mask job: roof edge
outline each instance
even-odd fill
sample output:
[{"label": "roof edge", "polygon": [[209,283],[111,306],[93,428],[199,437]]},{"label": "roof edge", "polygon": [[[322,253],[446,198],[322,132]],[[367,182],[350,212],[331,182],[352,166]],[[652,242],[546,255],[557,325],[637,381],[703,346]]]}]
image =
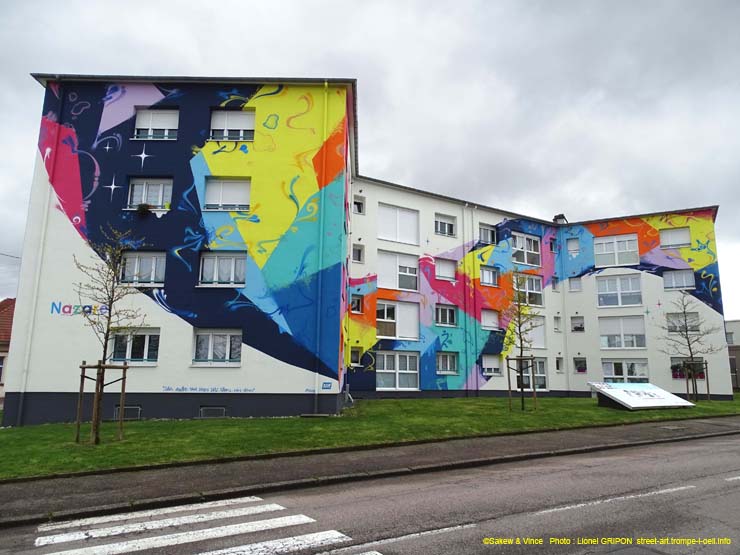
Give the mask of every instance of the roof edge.
[{"label": "roof edge", "polygon": [[325,82],[333,84],[346,84],[356,86],[357,78],[300,77],[255,77],[199,76],[158,76],[112,75],[72,74],[38,73],[34,72],[30,74],[38,83],[45,87],[49,81],[88,81],[92,82],[101,81],[154,82],[180,82],[213,83],[248,83],[252,84],[271,83],[314,83],[321,84]]}]

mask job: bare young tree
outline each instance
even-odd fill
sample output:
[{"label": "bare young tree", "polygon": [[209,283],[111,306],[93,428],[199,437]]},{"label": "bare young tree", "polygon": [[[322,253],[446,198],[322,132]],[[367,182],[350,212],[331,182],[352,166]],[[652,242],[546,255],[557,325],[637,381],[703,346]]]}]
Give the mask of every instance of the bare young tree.
[{"label": "bare young tree", "polygon": [[[124,282],[126,260],[124,255],[134,242],[130,231],[123,232],[111,228],[101,230],[105,242],[90,244],[99,257],[88,264],[73,257],[77,268],[84,276],[84,281],[78,282],[75,286],[85,323],[91,329],[101,345],[102,350],[101,363],[106,364],[112,356],[111,341],[116,334],[142,327],[146,321],[140,309],[131,307],[124,299],[138,294],[138,290]],[[105,371],[98,365],[93,405],[91,440],[94,444],[100,444],[100,423],[102,419],[102,402]],[[120,407],[121,412],[125,407]]]},{"label": "bare young tree", "polygon": [[[722,347],[713,345],[708,338],[722,330],[721,326],[710,326],[700,314],[696,300],[688,292],[682,291],[679,297],[671,302],[669,310],[666,315],[666,320],[660,325],[665,343],[665,348],[659,349],[663,354],[684,359],[681,365],[686,381],[687,399],[691,399],[691,392],[695,402],[698,398],[697,375],[700,371],[701,357],[719,351]],[[706,373],[705,380],[709,380]],[[702,372],[705,366],[701,365]]]},{"label": "bare young tree", "polygon": [[[514,358],[516,362],[515,369],[519,378],[519,385],[521,400],[521,409],[525,411],[524,398],[524,377],[526,372],[529,376],[534,403],[536,409],[536,385],[533,370],[533,357],[524,356],[532,347],[532,332],[542,324],[539,312],[531,306],[535,300],[531,295],[543,293],[526,293],[526,282],[528,275],[515,273],[513,279],[513,293],[510,305],[502,314],[503,319],[510,322],[507,332],[504,338],[504,349],[507,351],[511,350],[518,353]],[[507,361],[508,392],[509,400],[509,409],[512,410],[511,401],[511,392],[510,373],[511,369]]]}]

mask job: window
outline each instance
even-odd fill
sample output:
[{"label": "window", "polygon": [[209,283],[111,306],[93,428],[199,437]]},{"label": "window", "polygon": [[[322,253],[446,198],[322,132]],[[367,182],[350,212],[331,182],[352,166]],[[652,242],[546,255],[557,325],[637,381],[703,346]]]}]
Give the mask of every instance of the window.
[{"label": "window", "polygon": [[573,360],[574,368],[576,374],[583,374],[587,373],[587,359],[584,357],[574,357]]},{"label": "window", "polygon": [[456,307],[448,305],[437,305],[435,308],[435,321],[438,325],[449,326],[457,326],[456,317],[457,311]]},{"label": "window", "polygon": [[574,257],[578,256],[580,253],[580,246],[578,238],[566,238],[566,246],[569,256]]},{"label": "window", "polygon": [[486,224],[479,224],[479,242],[488,245],[495,245],[497,242],[497,238],[496,229],[494,226]]},{"label": "window", "polygon": [[549,248],[551,253],[556,253],[557,251],[557,241],[555,238],[551,238],[549,241]]},{"label": "window", "polygon": [[660,230],[660,246],[664,249],[672,249],[684,247],[690,247],[691,245],[690,229],[687,226],[682,228],[672,228]]},{"label": "window", "polygon": [[436,355],[436,370],[437,374],[446,375],[456,375],[458,372],[458,353],[446,352],[438,352]]},{"label": "window", "polygon": [[640,274],[636,275],[608,277],[600,277],[596,279],[598,295],[598,307],[621,306],[632,306],[642,304]]},{"label": "window", "polygon": [[499,355],[487,355],[483,354],[482,357],[482,372],[484,376],[502,376],[501,359]]},{"label": "window", "polygon": [[537,358],[532,361],[522,360],[518,362],[523,366],[523,371],[517,375],[517,388],[519,388],[523,385],[524,389],[531,389],[532,377],[533,376],[536,389],[541,390],[547,389],[546,359],[542,358]]},{"label": "window", "polygon": [[3,382],[3,373],[5,357],[1,356],[0,357],[0,384],[4,383]]},{"label": "window", "polygon": [[200,365],[240,365],[241,357],[242,331],[238,330],[209,330],[202,329],[196,330],[193,363]]},{"label": "window", "polygon": [[525,341],[529,348],[533,349],[546,347],[545,340],[545,316],[532,316],[528,323],[526,324],[527,328],[525,331]]},{"label": "window", "polygon": [[584,316],[571,316],[571,332],[585,332],[585,320]]},{"label": "window", "polygon": [[686,379],[686,371],[687,369],[691,370],[695,377],[700,380],[705,379],[705,367],[703,357],[694,357],[693,362],[687,357],[670,357],[670,368],[673,379]]},{"label": "window", "polygon": [[145,204],[154,209],[170,209],[172,190],[172,179],[158,178],[135,178],[130,181],[129,193],[127,209],[135,209],[140,205]]},{"label": "window", "polygon": [[438,279],[451,280],[455,280],[456,262],[453,260],[444,259],[440,258],[435,258],[435,277]]},{"label": "window", "polygon": [[382,337],[402,339],[410,339],[417,340],[419,337],[419,306],[417,303],[399,302],[388,302],[379,300],[376,307],[377,337]]},{"label": "window", "polygon": [[569,278],[569,291],[574,292],[580,292],[582,289],[582,282],[580,277],[573,277]]},{"label": "window", "polygon": [[435,214],[435,234],[440,235],[455,237],[456,217],[440,214]]},{"label": "window", "polygon": [[121,280],[123,283],[152,286],[164,284],[166,258],[165,253],[147,252],[125,252],[123,258]]},{"label": "window", "polygon": [[554,331],[557,332],[561,332],[562,320],[560,316],[554,316]]},{"label": "window", "polygon": [[726,341],[728,344],[729,345],[734,345],[734,332],[726,332]]},{"label": "window", "polygon": [[700,318],[698,312],[688,312],[684,313],[666,313],[667,323],[667,332],[696,333],[700,332]]},{"label": "window", "polygon": [[602,360],[602,368],[605,382],[616,383],[648,383],[648,368],[647,361],[639,359],[613,360]]},{"label": "window", "polygon": [[353,200],[353,214],[365,215],[365,210],[366,202],[365,197],[358,195],[354,195]]},{"label": "window", "polygon": [[594,249],[595,267],[601,267],[639,264],[639,254],[636,234],[625,234],[621,235],[594,238]]},{"label": "window", "polygon": [[352,244],[352,261],[356,263],[364,263],[364,245],[356,244]]},{"label": "window", "polygon": [[408,255],[383,251],[379,251],[378,256],[379,267],[378,274],[378,287],[390,289],[418,290],[418,257],[412,255]]},{"label": "window", "polygon": [[350,352],[350,366],[361,366],[362,348],[360,347],[351,347]]},{"label": "window", "polygon": [[677,270],[675,271],[666,271],[663,273],[664,287],[665,290],[695,289],[694,272],[691,270]]},{"label": "window", "polygon": [[381,390],[415,390],[419,388],[418,364],[418,353],[400,352],[376,352],[376,389]]},{"label": "window", "polygon": [[498,269],[494,267],[488,266],[480,266],[480,284],[485,286],[489,286],[498,287],[499,273]]},{"label": "window", "polygon": [[378,237],[379,239],[415,245],[419,244],[419,211],[383,204],[378,204]]},{"label": "window", "polygon": [[516,233],[512,233],[512,257],[517,263],[536,266],[540,266],[541,259],[540,254],[540,238]]},{"label": "window", "polygon": [[613,317],[599,318],[599,329],[601,345],[601,349],[625,348],[623,349],[640,348],[644,348],[646,345],[644,320],[642,316],[629,316],[627,317]]},{"label": "window", "polygon": [[213,110],[211,116],[211,134],[210,139],[220,141],[254,141],[255,117],[255,112],[252,110]]},{"label": "window", "polygon": [[556,360],[556,373],[563,373],[563,358],[561,357],[556,357],[555,362]]},{"label": "window", "polygon": [[518,293],[520,302],[527,305],[538,306],[543,306],[542,283],[542,277],[523,274],[516,274],[514,280],[514,288]]},{"label": "window", "polygon": [[246,262],[246,253],[242,252],[238,253],[232,252],[210,252],[201,254],[200,269],[200,276],[199,285],[232,285],[244,286],[245,282]]},{"label": "window", "polygon": [[484,329],[499,329],[499,312],[494,310],[488,309],[482,309],[481,314],[481,327]]},{"label": "window", "polygon": [[139,139],[149,139],[172,140],[177,139],[177,134],[179,123],[179,110],[160,110],[138,109],[136,111],[135,131],[134,138]]},{"label": "window", "polygon": [[361,295],[351,295],[351,313],[364,313],[363,303],[364,305],[364,297]]},{"label": "window", "polygon": [[153,329],[147,330],[143,329],[127,333],[114,335],[112,361],[125,361],[135,363],[155,363],[158,359],[158,355],[160,335],[160,329]]},{"label": "window", "polygon": [[207,178],[205,192],[205,210],[228,211],[249,211],[250,207],[250,194],[251,182],[247,179],[225,179]]},{"label": "window", "polygon": [[560,290],[560,286],[559,288],[560,281],[558,277],[556,276],[552,276],[551,281],[552,292],[559,292]]}]

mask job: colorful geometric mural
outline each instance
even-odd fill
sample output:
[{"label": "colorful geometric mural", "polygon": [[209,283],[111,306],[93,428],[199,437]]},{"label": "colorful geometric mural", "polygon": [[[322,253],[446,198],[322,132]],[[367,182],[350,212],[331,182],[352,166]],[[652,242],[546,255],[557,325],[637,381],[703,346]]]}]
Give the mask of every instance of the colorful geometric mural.
[{"label": "colorful geometric mural", "polygon": [[[346,85],[274,85],[186,83],[134,83],[66,82],[47,85],[39,142],[39,148],[60,208],[83,239],[96,246],[106,240],[101,230],[109,224],[122,231],[132,230],[138,248],[166,252],[166,274],[162,288],[140,288],[164,309],[180,317],[194,326],[243,329],[243,342],[283,362],[342,381],[343,366],[343,325],[347,301],[336,292],[346,290],[347,262],[348,120],[348,97]],[[205,251],[247,251],[245,287],[198,288],[200,254]],[[161,213],[142,215],[126,208],[130,179],[138,177],[164,177],[172,179],[171,203]],[[207,177],[250,179],[250,209],[246,211],[204,211]],[[133,140],[136,108],[179,109],[177,140]],[[255,120],[253,141],[210,141],[211,110],[253,111]]]}]

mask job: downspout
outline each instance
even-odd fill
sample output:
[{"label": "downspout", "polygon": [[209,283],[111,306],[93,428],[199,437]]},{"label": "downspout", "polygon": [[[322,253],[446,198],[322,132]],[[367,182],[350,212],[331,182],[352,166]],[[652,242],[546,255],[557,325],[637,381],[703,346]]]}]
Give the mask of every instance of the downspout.
[{"label": "downspout", "polygon": [[557,227],[558,241],[557,245],[559,250],[558,254],[560,259],[558,280],[560,280],[561,298],[561,311],[562,315],[561,324],[561,332],[563,336],[563,352],[562,350],[563,369],[566,379],[566,389],[570,397],[570,378],[568,348],[568,340],[570,336],[570,324],[566,308],[567,304],[565,295],[570,293],[569,286],[569,280],[566,286],[565,267],[565,256],[569,256],[567,252],[567,241],[565,238],[565,230],[561,227]]},{"label": "downspout", "polygon": [[[321,361],[320,352],[322,333],[322,328],[321,324],[322,318],[322,296],[323,274],[324,242],[325,209],[324,204],[325,196],[325,187],[320,186],[319,195],[319,227],[318,264],[319,270],[317,280],[317,288],[318,292],[316,302],[316,361],[313,414],[318,414],[319,406],[319,373]],[[328,115],[328,81],[324,80],[324,87],[323,118],[321,175],[325,177],[326,167],[326,150],[325,145],[327,137]]]},{"label": "downspout", "polygon": [[[37,256],[34,279],[32,308],[31,317],[28,329],[26,341],[18,409],[16,417],[16,426],[22,426],[23,420],[24,400],[28,382],[31,348],[35,327],[38,308],[38,296],[41,272],[43,263],[45,242],[48,225],[48,216],[52,185],[56,167],[56,156],[59,145],[59,130],[62,122],[64,102],[64,90],[60,83],[59,118],[58,124],[55,128],[54,149],[51,155],[51,172],[49,173],[44,202],[43,215],[39,245],[37,249]],[[31,222],[30,217],[27,223],[26,234],[28,233]],[[45,167],[45,156],[42,161]],[[24,238],[24,251],[26,246]]]},{"label": "downspout", "polygon": [[[468,293],[467,288],[465,288],[463,300],[464,325],[463,330],[464,335],[463,339],[464,343],[465,365],[465,371],[466,373],[464,385],[465,393],[465,397],[469,397],[469,390],[468,386],[469,380],[469,373],[471,369],[469,365],[469,351],[468,340],[467,340],[469,328],[468,303]],[[465,249],[464,251],[465,239],[464,235],[466,231],[465,218],[469,204],[466,202],[463,207],[461,226],[461,237],[463,248],[463,275],[465,275]],[[463,278],[463,286],[465,282]]]}]

